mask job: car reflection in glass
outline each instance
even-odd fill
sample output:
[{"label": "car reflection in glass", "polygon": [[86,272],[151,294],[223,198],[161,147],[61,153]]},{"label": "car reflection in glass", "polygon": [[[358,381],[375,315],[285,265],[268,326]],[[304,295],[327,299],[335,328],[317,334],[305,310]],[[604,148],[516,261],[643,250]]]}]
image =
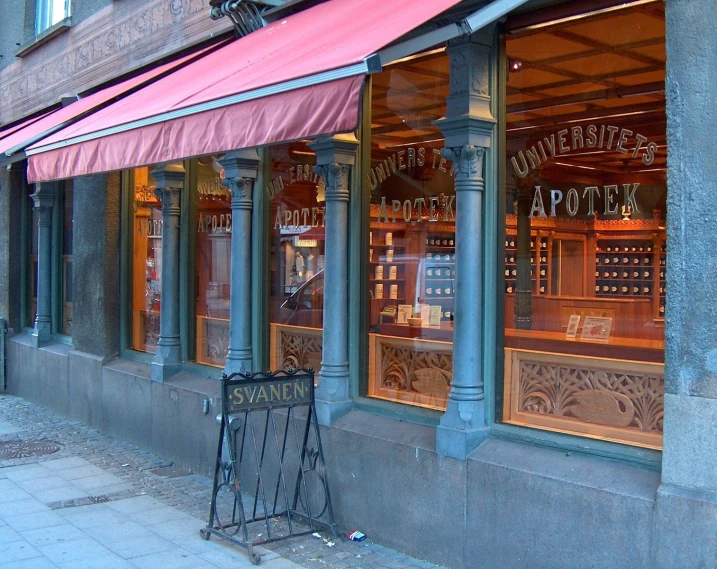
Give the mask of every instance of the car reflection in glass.
[{"label": "car reflection in glass", "polygon": [[323,270],[321,270],[304,283],[300,285],[298,289],[287,298],[281,306],[281,320],[283,324],[297,326],[322,328],[323,322],[324,282]]}]

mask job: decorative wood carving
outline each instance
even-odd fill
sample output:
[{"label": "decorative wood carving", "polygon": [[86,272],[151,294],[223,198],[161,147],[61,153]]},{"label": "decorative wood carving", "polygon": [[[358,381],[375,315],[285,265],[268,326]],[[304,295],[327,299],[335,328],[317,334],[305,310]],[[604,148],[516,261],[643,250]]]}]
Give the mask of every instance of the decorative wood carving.
[{"label": "decorative wood carving", "polygon": [[620,365],[628,362],[606,362],[604,367],[596,365],[596,360],[585,359],[585,363],[580,363],[579,359],[556,355],[553,362],[521,354],[517,363],[517,393],[510,395],[517,398],[517,412],[578,420],[588,423],[635,430],[658,435],[663,432],[664,404],[664,375],[646,367],[642,370],[636,368],[621,370]]},{"label": "decorative wood carving", "polygon": [[322,336],[314,333],[307,333],[298,327],[290,330],[282,330],[279,335],[280,341],[280,348],[282,356],[280,369],[295,369],[311,367],[318,373],[321,367],[322,349]]},{"label": "decorative wood carving", "polygon": [[452,353],[431,351],[393,345],[381,343],[380,358],[381,373],[380,380],[380,387],[409,392],[417,392],[429,396],[445,398],[450,388],[450,382],[452,378]]}]

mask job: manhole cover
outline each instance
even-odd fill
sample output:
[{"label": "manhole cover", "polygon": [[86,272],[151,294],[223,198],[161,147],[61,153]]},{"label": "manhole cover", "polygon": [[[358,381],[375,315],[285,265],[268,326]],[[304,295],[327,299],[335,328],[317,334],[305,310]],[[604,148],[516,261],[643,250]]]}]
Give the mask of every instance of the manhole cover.
[{"label": "manhole cover", "polygon": [[12,459],[24,458],[55,453],[62,447],[58,444],[50,441],[13,441],[9,442],[0,442],[0,458],[5,460]]}]

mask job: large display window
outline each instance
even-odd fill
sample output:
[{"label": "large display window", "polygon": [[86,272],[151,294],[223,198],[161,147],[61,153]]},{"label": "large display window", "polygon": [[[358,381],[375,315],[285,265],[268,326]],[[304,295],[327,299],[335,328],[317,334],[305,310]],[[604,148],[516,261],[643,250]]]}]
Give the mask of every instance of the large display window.
[{"label": "large display window", "polygon": [[155,183],[150,173],[153,167],[144,167],[133,170],[134,185],[133,192],[132,232],[131,237],[132,249],[131,272],[131,349],[151,353],[155,353],[160,331],[161,287],[162,259],[161,255],[162,239],[162,220],[161,203],[154,193]]},{"label": "large display window", "polygon": [[231,191],[221,183],[223,169],[214,157],[204,157],[197,160],[196,209],[195,236],[195,307],[196,329],[196,362],[219,367],[224,366],[228,348],[229,336],[229,322],[232,218],[231,211]]},{"label": "large display window", "polygon": [[325,187],[323,179],[314,173],[315,155],[305,143],[298,142],[271,148],[271,176],[263,188],[270,203],[269,229],[270,255],[269,271],[270,277],[269,309],[270,325],[270,356],[272,369],[311,367],[318,373],[321,366],[324,295],[325,211]]},{"label": "large display window", "polygon": [[71,181],[67,181],[63,184],[62,203],[62,225],[61,248],[62,252],[60,273],[61,283],[59,288],[61,296],[61,315],[59,332],[64,335],[72,335],[73,307],[72,281],[73,275],[73,186]]},{"label": "large display window", "polygon": [[448,57],[442,49],[395,65],[373,76],[371,106],[371,167],[362,177],[363,191],[371,195],[367,283],[370,362],[369,369],[368,396],[444,410],[452,376],[452,355],[455,272],[455,196],[451,163],[441,156],[443,137],[432,122],[444,115],[448,86]]},{"label": "large display window", "polygon": [[506,41],[506,201],[504,270],[505,312],[505,360],[503,418],[507,422],[655,448],[661,447],[664,383],[664,356],[666,170],[664,5],[657,2],[564,22],[541,22],[524,29],[509,30]]}]

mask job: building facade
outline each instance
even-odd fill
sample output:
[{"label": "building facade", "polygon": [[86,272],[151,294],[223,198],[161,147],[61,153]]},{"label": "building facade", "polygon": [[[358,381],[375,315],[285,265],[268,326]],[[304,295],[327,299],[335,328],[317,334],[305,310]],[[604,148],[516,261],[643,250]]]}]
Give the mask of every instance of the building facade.
[{"label": "building facade", "polygon": [[0,315],[7,323],[5,389],[101,430],[154,451],[198,472],[210,472],[216,447],[219,379],[224,372],[307,367],[317,369],[317,405],[339,527],[358,527],[376,541],[451,567],[717,568],[717,407],[714,228],[711,148],[714,16],[707,0],[563,2],[506,0],[421,2],[354,0],[255,3],[264,18],[238,30],[205,0],[25,1],[14,2],[0,39],[0,236]]}]

